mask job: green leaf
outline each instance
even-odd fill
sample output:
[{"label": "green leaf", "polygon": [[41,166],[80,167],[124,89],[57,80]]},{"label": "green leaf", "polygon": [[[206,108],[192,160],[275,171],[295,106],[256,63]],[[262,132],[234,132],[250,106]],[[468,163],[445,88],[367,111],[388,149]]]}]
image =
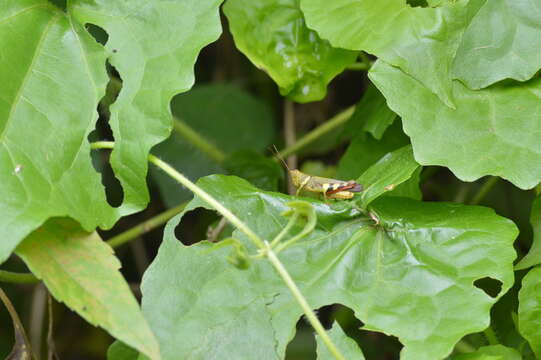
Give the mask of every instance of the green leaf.
[{"label": "green leaf", "polygon": [[307,28],[297,0],[262,0],[258,1],[244,0],[228,0],[224,6],[224,12],[227,17],[237,47],[258,67],[267,72],[280,88],[280,93],[298,102],[307,102],[320,100],[325,96],[327,84],[348,65],[353,62],[357,56],[357,52],[334,48],[325,40],[320,39],[316,32]]},{"label": "green leaf", "polygon": [[503,0],[483,0],[483,5],[475,15],[464,33],[452,68],[454,76],[462,81],[469,87],[473,89],[480,89],[507,78],[523,81],[529,80],[541,67],[541,54],[538,50],[541,46],[541,1],[537,0],[529,1]]},{"label": "green leaf", "polygon": [[[332,328],[332,329],[328,331],[328,335],[346,359],[365,360],[364,356],[361,350],[355,341],[347,336],[343,331],[339,324],[335,323]],[[335,358],[329,351],[322,340],[320,336],[316,335],[317,345],[317,360],[334,360]]]},{"label": "green leaf", "polygon": [[[516,255],[512,243],[518,232],[512,222],[497,215],[490,209],[446,203],[424,203],[403,198],[383,197],[371,203],[371,208],[379,217],[381,225],[375,226],[372,220],[360,214],[346,202],[335,202],[331,205],[308,199],[316,211],[318,222],[315,230],[294,245],[279,253],[279,257],[313,308],[339,303],[351,308],[367,328],[397,336],[404,345],[402,360],[430,360],[444,358],[465,334],[481,331],[489,325],[489,309],[513,283],[512,263]],[[293,336],[296,323],[302,311],[270,264],[265,260],[253,261],[247,270],[238,270],[226,261],[230,250],[224,248],[209,253],[212,244],[204,242],[185,247],[173,234],[182,214],[168,222],[158,255],[145,274],[142,283],[143,311],[159,341],[164,359],[190,358],[195,359],[270,359],[283,358],[287,343]],[[281,215],[294,197],[259,190],[240,178],[215,175],[200,179],[197,184],[234,213],[264,240],[271,241],[285,226],[288,220]],[[473,281],[489,276],[502,282],[502,291],[494,299],[474,286]],[[233,236],[244,242],[249,253],[255,253],[254,247],[238,230]],[[197,197],[185,211],[204,205]]]},{"label": "green leaf", "polygon": [[284,180],[284,172],[280,164],[273,159],[264,156],[254,151],[248,150],[241,150],[230,155],[225,161],[223,165],[227,170],[229,174],[233,174],[243,178],[251,183],[258,188],[269,191],[274,191],[278,190],[280,182]]},{"label": "green leaf", "polygon": [[357,180],[363,187],[360,197],[361,207],[366,208],[374,200],[386,192],[392,191],[400,184],[410,179],[419,166],[413,156],[412,148],[409,145],[404,147],[386,155],[375,164],[365,171]]},{"label": "green leaf", "polygon": [[87,136],[94,129],[97,116],[96,110],[99,99],[104,95],[107,78],[105,70],[105,53],[79,24],[70,20],[65,14],[44,0],[7,0],[0,7],[0,48],[5,49],[0,57],[0,77],[3,83],[0,89],[0,180],[0,227],[3,235],[0,241],[0,263],[6,259],[21,240],[50,217],[68,215],[80,222],[86,230],[91,231],[97,226],[104,228],[111,227],[118,217],[117,211],[108,205],[99,174],[92,167]]},{"label": "green leaf", "polygon": [[107,353],[107,360],[136,360],[140,354],[138,352],[125,344],[119,341],[114,341],[109,347]]},{"label": "green leaf", "polygon": [[58,301],[63,302],[91,324],[102,327],[113,336],[154,359],[160,359],[158,344],[149,328],[129,287],[118,270],[121,265],[110,247],[100,239],[97,233],[88,233],[82,230],[78,224],[72,220],[55,218],[48,221],[20,244],[16,252],[36,276],[44,281],[49,291]]},{"label": "green leaf", "polygon": [[398,67],[418,80],[432,92],[438,95],[445,104],[450,106],[454,104],[450,72],[454,56],[463,32],[466,26],[478,7],[478,1],[459,1],[436,8],[411,7],[405,0],[382,0],[375,2],[371,0],[336,0],[331,3],[324,0],[300,0],[302,9],[309,27],[316,30],[322,38],[328,39],[333,46],[355,50],[364,50],[393,65]]},{"label": "green leaf", "polygon": [[[196,87],[187,93],[176,96],[172,101],[171,108],[174,116],[182,121],[221,150],[227,155],[243,149],[247,149],[259,152],[266,150],[273,140],[275,135],[275,127],[271,111],[264,103],[235,86],[229,85],[205,85]],[[200,177],[214,173],[226,172],[224,167],[232,171],[239,171],[232,163],[219,164],[189,142],[187,138],[177,131],[173,131],[169,138],[155,147],[152,152],[158,156],[194,181]],[[192,197],[192,193],[181,187],[171,178],[157,169],[152,168],[151,173],[159,188],[163,199],[168,206],[172,207]],[[271,167],[265,165],[265,173],[271,176]]]},{"label": "green leaf", "polygon": [[354,113],[345,125],[344,133],[355,134],[362,132],[370,132],[376,140],[381,140],[383,135],[389,126],[394,122],[396,115],[387,105],[384,97],[374,85],[370,83],[361,100],[356,106]]},{"label": "green leaf", "polygon": [[493,345],[491,346],[486,346],[479,348],[476,352],[462,354],[451,357],[451,360],[521,360],[522,358],[519,352],[512,348],[506,347],[502,345]]},{"label": "green leaf", "polygon": [[218,10],[222,0],[201,1],[195,0],[176,1],[158,0],[139,0],[121,1],[99,0],[71,0],[67,9],[80,23],[92,23],[104,29],[110,35],[106,44],[110,62],[118,71],[123,81],[122,88],[116,101],[111,107],[111,117],[109,123],[112,129],[116,144],[110,160],[116,175],[122,185],[124,193],[123,214],[127,214],[144,208],[148,201],[148,191],[146,186],[147,164],[147,155],[152,147],[169,136],[171,125],[171,114],[169,107],[171,99],[175,94],[188,90],[194,82],[193,67],[200,49],[218,38],[221,28]]},{"label": "green leaf", "polygon": [[349,145],[345,153],[340,160],[337,171],[337,177],[341,179],[356,179],[365,171],[382,157],[386,154],[404,146],[409,144],[409,139],[402,130],[402,125],[400,121],[396,121],[387,129],[380,140],[376,140],[373,136],[364,132],[357,133]]},{"label": "green leaf", "polygon": [[533,241],[530,249],[527,255],[522,258],[515,266],[515,270],[520,270],[524,269],[541,264],[541,197],[539,196],[535,198],[533,203],[530,218],[530,222],[533,228]]},{"label": "green leaf", "polygon": [[383,62],[379,61],[371,70],[370,77],[385,96],[391,109],[401,115],[405,133],[411,138],[416,160],[423,165],[440,165],[449,167],[457,177],[465,181],[472,181],[486,175],[495,175],[506,179],[522,189],[532,188],[541,181],[541,144],[536,135],[541,129],[541,125],[537,115],[541,110],[541,79],[535,79],[523,84],[513,83],[501,84],[479,91],[470,90],[457,81],[453,81],[456,109],[448,108],[428,89],[409,75]]},{"label": "green leaf", "polygon": [[519,331],[524,338],[527,339],[532,349],[537,357],[541,357],[541,272],[541,267],[536,267],[531,269],[522,280],[522,286],[519,292],[518,323]]}]

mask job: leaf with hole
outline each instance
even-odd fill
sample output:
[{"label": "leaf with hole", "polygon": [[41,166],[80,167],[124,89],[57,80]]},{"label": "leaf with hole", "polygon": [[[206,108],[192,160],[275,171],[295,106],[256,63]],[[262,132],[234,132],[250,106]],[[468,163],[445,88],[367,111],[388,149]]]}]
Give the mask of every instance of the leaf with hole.
[{"label": "leaf with hole", "polygon": [[[379,226],[343,201],[328,205],[320,201],[306,199],[315,209],[317,216],[316,228],[304,238],[277,254],[313,308],[336,303],[350,307],[369,330],[380,331],[397,336],[404,345],[402,360],[431,360],[444,357],[451,352],[455,343],[466,334],[483,330],[488,325],[490,307],[513,283],[512,263],[516,255],[512,245],[517,233],[515,226],[489,209],[446,203],[425,203],[403,198],[383,197],[371,203],[371,209],[379,216]],[[295,325],[302,313],[299,306],[269,263],[264,260],[253,261],[247,270],[239,270],[228,263],[229,248],[208,252],[212,244],[205,241],[186,247],[174,236],[174,229],[183,214],[168,222],[158,255],[143,277],[143,311],[158,339],[164,360],[190,356],[195,359],[238,359],[247,358],[270,359],[283,358],[286,346],[293,336]],[[264,240],[271,241],[283,228],[288,220],[281,215],[293,197],[277,193],[261,191],[240,178],[216,175],[199,179],[198,185],[234,213]],[[494,298],[474,286],[473,281],[489,276],[502,282],[502,291]],[[233,236],[244,242],[249,254],[254,254],[257,249],[237,230]],[[207,205],[197,197],[185,211]],[[294,226],[289,237],[299,232],[301,226]],[[192,341],[183,341],[188,335]]]},{"label": "leaf with hole", "polygon": [[25,261],[29,268],[38,278],[42,279],[50,292],[59,302],[63,302],[91,324],[102,327],[113,336],[154,359],[160,359],[158,344],[141,313],[139,306],[128,285],[119,271],[120,263],[109,246],[101,240],[97,234],[84,232],[74,220],[57,218],[50,220],[22,242],[15,252]]},{"label": "leaf with hole", "polygon": [[0,57],[0,76],[4,84],[0,89],[0,175],[0,227],[2,235],[0,242],[0,264],[4,261],[23,238],[43,223],[47,218],[55,216],[70,216],[80,222],[85,229],[90,231],[99,226],[103,228],[111,227],[119,216],[117,210],[108,205],[99,174],[94,170],[90,161],[90,147],[86,138],[94,128],[97,117],[96,109],[99,99],[104,95],[107,78],[105,70],[105,53],[101,48],[79,24],[44,0],[9,0],[2,2],[0,9],[0,47],[10,51],[3,51]]},{"label": "leaf with hole", "polygon": [[110,109],[111,117],[109,121],[116,144],[110,160],[115,173],[122,185],[124,193],[124,200],[121,210],[124,215],[143,209],[149,200],[146,182],[148,153],[153,146],[167,138],[171,129],[171,113],[169,109],[170,101],[175,94],[186,91],[193,85],[194,79],[193,69],[198,53],[204,46],[217,39],[221,31],[221,27],[218,10],[222,0],[214,0],[206,1],[188,0],[177,2],[162,0],[140,0],[120,1],[98,0],[73,0],[68,3],[68,11],[80,23],[92,23],[104,29],[109,35],[106,47],[109,53],[109,60],[119,73],[122,80],[122,88],[117,99]]},{"label": "leaf with hole", "polygon": [[237,48],[241,51],[259,68],[264,69],[280,88],[280,93],[298,102],[306,102],[320,100],[325,96],[327,84],[348,65],[355,61],[358,53],[332,47],[329,42],[320,38],[316,32],[307,28],[297,0],[262,0],[258,1],[242,0],[228,0],[224,6],[224,12],[227,17]]}]

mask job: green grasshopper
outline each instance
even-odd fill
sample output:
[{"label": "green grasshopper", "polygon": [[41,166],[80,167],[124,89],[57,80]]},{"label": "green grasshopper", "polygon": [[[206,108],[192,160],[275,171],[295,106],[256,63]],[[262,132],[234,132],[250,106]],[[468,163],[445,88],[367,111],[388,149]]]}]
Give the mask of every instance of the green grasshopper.
[{"label": "green grasshopper", "polygon": [[296,196],[298,196],[302,190],[318,193],[322,193],[325,200],[330,199],[336,199],[345,200],[353,198],[354,194],[363,191],[362,185],[353,180],[345,181],[335,179],[309,175],[302,172],[296,169],[291,170],[288,166],[284,159],[280,157],[278,152],[276,150],[276,156],[283,164],[289,173],[291,181],[297,189]]}]

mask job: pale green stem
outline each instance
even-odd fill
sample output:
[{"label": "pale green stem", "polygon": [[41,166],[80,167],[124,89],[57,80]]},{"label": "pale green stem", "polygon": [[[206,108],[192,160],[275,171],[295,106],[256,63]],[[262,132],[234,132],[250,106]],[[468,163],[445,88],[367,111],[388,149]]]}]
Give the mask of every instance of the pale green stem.
[{"label": "pale green stem", "polygon": [[194,146],[200,150],[204,153],[209,157],[219,164],[225,160],[226,156],[221,150],[198,133],[187,124],[178,118],[174,118],[173,125],[174,130],[182,136],[187,140]]},{"label": "pale green stem", "polygon": [[335,129],[346,122],[353,114],[355,110],[355,106],[352,106],[339,113],[299,139],[293,144],[289,146],[278,152],[278,156],[284,158],[288,157],[290,155],[295,153],[317,139]]},{"label": "pale green stem", "polygon": [[30,273],[21,273],[13,272],[2,270],[0,270],[0,282],[10,283],[31,284],[36,283],[40,281],[34,274]]},{"label": "pale green stem", "polygon": [[493,176],[486,180],[474,197],[470,202],[471,205],[477,205],[481,202],[497,183],[499,181],[499,177],[495,176]]},{"label": "pale green stem", "polygon": [[187,206],[187,202],[165,211],[125,231],[107,240],[107,242],[113,249],[138,237],[163,224],[173,217],[179,213]]},{"label": "pale green stem", "polygon": [[464,340],[460,340],[455,346],[455,351],[461,353],[470,353],[476,351],[476,348]]},{"label": "pale green stem", "polygon": [[321,338],[334,357],[339,360],[345,360],[345,358],[334,344],[323,327],[319,320],[295,283],[276,255],[271,249],[269,244],[265,242],[265,252],[268,259],[275,268],[303,310],[305,315],[310,323]]},{"label": "pale green stem", "polygon": [[303,310],[305,314],[317,333],[318,333],[330,351],[337,360],[345,360],[328,335],[322,325],[302,294],[285,268],[270,247],[270,245],[259,238],[249,227],[209,194],[185,177],[168,164],[153,155],[149,154],[149,161],[158,167],[206,202],[216,210],[232,224],[250,238],[264,253],[284,281]]},{"label": "pale green stem", "polygon": [[283,237],[287,234],[297,221],[299,215],[295,212],[289,220],[285,227],[282,230],[272,241],[270,244],[272,248],[273,247],[281,241]]}]

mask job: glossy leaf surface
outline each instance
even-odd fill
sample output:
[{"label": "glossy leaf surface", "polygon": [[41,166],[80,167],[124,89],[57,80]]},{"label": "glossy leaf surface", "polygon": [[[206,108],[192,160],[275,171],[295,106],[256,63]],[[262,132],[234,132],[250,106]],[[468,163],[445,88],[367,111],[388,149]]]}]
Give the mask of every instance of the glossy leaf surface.
[{"label": "glossy leaf surface", "polygon": [[[280,253],[279,257],[313,308],[339,302],[353,309],[366,328],[396,335],[404,345],[402,359],[428,360],[445,357],[464,334],[483,330],[489,323],[489,308],[496,300],[472,285],[475,280],[489,276],[502,282],[502,293],[507,292],[513,281],[512,264],[515,254],[512,244],[517,232],[513,224],[486,208],[443,203],[426,203],[400,198],[383,197],[372,203],[371,208],[379,217],[380,225],[375,227],[372,220],[360,214],[344,202],[335,202],[330,206],[318,201],[306,199],[315,207],[318,219],[317,228],[304,239]],[[231,266],[226,259],[229,253],[227,247],[211,251],[212,244],[203,242],[187,247],[175,239],[174,230],[180,219],[181,215],[168,222],[159,254],[143,278],[143,310],[158,338],[164,358],[190,357],[194,359],[232,359],[247,358],[274,359],[283,357],[286,345],[291,338],[301,310],[268,262],[253,260],[245,271]],[[198,184],[233,212],[263,239],[269,241],[280,232],[287,220],[281,214],[293,198],[286,195],[261,191],[239,178],[216,175],[200,179]],[[243,240],[251,254],[255,251],[239,232],[233,236]],[[196,198],[186,210],[205,205]],[[181,341],[188,336],[191,342]]]},{"label": "glossy leaf surface", "polygon": [[410,136],[416,160],[423,165],[440,165],[449,167],[458,178],[467,181],[472,181],[486,175],[495,175],[507,179],[519,187],[525,189],[535,186],[541,179],[541,142],[537,141],[541,128],[538,115],[541,110],[541,79],[535,79],[523,84],[512,83],[495,86],[479,91],[470,90],[457,81],[453,82],[456,108],[452,109],[444,104],[427,88],[410,76],[398,69],[383,62],[379,62],[372,69],[370,76],[385,96],[391,109],[401,115],[406,134]]},{"label": "glossy leaf surface", "polygon": [[98,226],[106,228],[112,226],[118,216],[115,210],[107,204],[100,177],[90,163],[90,149],[87,139],[88,134],[94,129],[97,116],[96,110],[99,99],[104,95],[107,78],[105,70],[105,54],[100,47],[81,26],[44,0],[7,0],[0,5],[0,47],[10,51],[3,51],[0,57],[0,76],[3,84],[0,89],[0,173],[3,177],[0,186],[0,263],[4,261],[23,238],[52,216],[71,216],[82,224],[89,231]]},{"label": "glossy leaf surface", "polygon": [[139,306],[128,285],[119,271],[120,263],[109,246],[101,240],[97,234],[84,232],[73,220],[56,218],[50,220],[22,242],[16,252],[25,262],[34,275],[42,279],[50,292],[58,301],[64,303],[91,324],[102,327],[113,336],[137,349],[153,359],[160,359],[158,345],[141,312]]},{"label": "glossy leaf surface", "polygon": [[267,72],[280,88],[280,93],[298,102],[306,102],[320,100],[325,96],[327,84],[348,65],[356,60],[357,52],[334,48],[327,41],[320,38],[316,32],[307,28],[297,0],[263,0],[259,1],[243,0],[228,0],[224,6],[224,12],[228,18],[231,31],[234,37],[237,48],[243,52],[256,66]]}]

